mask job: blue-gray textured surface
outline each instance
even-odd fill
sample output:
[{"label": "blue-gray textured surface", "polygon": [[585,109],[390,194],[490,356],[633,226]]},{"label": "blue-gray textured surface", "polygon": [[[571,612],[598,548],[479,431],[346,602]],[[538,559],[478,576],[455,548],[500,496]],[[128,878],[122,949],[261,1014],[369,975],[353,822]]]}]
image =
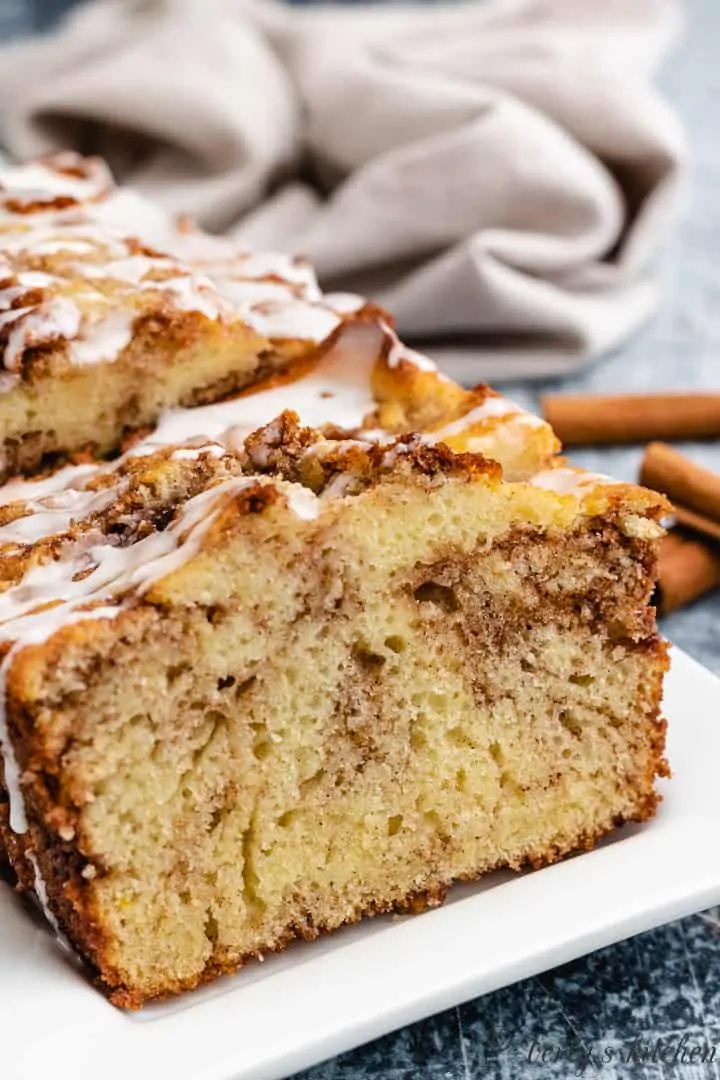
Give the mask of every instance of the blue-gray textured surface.
[{"label": "blue-gray textured surface", "polygon": [[[720,912],[714,909],[611,947],[556,970],[463,1005],[303,1073],[302,1080],[563,1080],[584,1069],[582,1075],[603,1080],[720,1080]],[[720,388],[720,147],[717,104],[720,99],[720,0],[693,0],[688,5],[688,27],[684,41],[665,70],[662,81],[685,121],[692,149],[692,174],[683,221],[666,262],[667,291],[660,315],[629,347],[562,385],[562,389]],[[720,674],[720,592],[670,618],[663,627],[668,637]],[[640,449],[585,451],[574,455],[578,462],[622,478],[636,479]],[[717,1045],[716,1061],[703,1064],[672,1063],[682,1034],[689,1036],[685,1048]],[[720,443],[687,446],[698,459],[720,470]],[[533,408],[544,387],[502,387]],[[643,1051],[656,1049],[656,1037],[669,1037],[655,1063],[641,1064]],[[541,1064],[534,1041],[559,1059]],[[597,1060],[606,1050],[616,1056],[609,1065]],[[594,1052],[596,1064],[588,1063],[582,1053]]]}]

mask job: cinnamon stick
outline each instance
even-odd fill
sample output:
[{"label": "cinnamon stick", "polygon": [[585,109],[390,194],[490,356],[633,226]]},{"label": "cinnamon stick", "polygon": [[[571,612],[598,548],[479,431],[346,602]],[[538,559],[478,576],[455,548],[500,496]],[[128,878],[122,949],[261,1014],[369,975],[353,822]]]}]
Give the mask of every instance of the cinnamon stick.
[{"label": "cinnamon stick", "polygon": [[675,503],[714,522],[720,522],[720,475],[695,463],[664,443],[653,442],[646,447],[641,469],[640,482],[645,486],[665,494]]},{"label": "cinnamon stick", "polygon": [[678,524],[720,542],[720,523],[688,509],[676,503],[673,504],[674,518]]},{"label": "cinnamon stick", "polygon": [[563,443],[576,445],[645,442],[656,439],[666,440],[720,437],[720,393],[654,393],[650,394],[606,395],[545,395],[541,399],[543,414]]},{"label": "cinnamon stick", "polygon": [[685,533],[683,529],[674,529],[665,536],[660,547],[658,577],[659,609],[661,614],[666,615],[690,603],[711,590],[720,587],[720,546]]}]

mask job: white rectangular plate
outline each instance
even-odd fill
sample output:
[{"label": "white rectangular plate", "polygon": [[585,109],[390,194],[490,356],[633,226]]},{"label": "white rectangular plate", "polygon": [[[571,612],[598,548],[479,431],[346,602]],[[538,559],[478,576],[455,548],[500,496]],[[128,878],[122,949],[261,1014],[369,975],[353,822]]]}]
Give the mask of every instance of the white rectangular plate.
[{"label": "white rectangular plate", "polygon": [[720,787],[716,774],[720,753],[720,680],[675,649],[664,697],[673,780],[663,783],[664,801],[654,822],[620,830],[615,839],[586,854],[527,875],[494,874],[475,885],[456,888],[445,906],[418,917],[374,919],[309,945],[299,944],[279,955],[175,1001],[128,1015],[110,1006],[59,949],[48,930],[36,924],[10,889],[0,885],[0,1073],[3,1080],[32,1080],[49,1075],[58,1080],[161,1080],[274,1080],[427,1015],[534,974],[641,931],[720,902]]}]

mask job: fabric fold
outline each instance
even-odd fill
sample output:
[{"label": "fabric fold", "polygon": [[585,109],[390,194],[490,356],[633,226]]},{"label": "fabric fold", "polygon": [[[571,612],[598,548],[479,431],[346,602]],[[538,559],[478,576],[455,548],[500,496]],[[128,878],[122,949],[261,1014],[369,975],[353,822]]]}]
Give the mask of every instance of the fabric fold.
[{"label": "fabric fold", "polygon": [[565,0],[495,0],[414,7],[396,5],[294,8],[265,0],[98,0],[75,11],[53,35],[5,48],[0,66],[0,140],[20,158],[70,145],[107,156],[118,177],[175,212],[187,212],[212,229],[231,232],[249,245],[278,247],[309,256],[327,289],[364,290],[395,313],[402,334],[427,343],[459,379],[556,374],[620,343],[648,317],[657,298],[651,264],[675,215],[684,143],[676,119],[653,85],[654,74],[679,25],[674,0],[607,0],[601,5]]}]

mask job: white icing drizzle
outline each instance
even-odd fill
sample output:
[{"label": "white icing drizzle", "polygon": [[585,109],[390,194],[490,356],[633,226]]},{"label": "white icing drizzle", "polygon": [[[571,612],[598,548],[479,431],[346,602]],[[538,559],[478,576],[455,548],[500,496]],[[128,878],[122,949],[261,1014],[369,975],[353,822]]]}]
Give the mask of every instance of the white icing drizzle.
[{"label": "white icing drizzle", "polygon": [[0,544],[28,545],[45,538],[66,532],[73,521],[85,518],[106,508],[117,499],[125,485],[116,485],[99,491],[70,488],[40,498],[33,502],[32,512],[0,527]]},{"label": "white icing drizzle", "polygon": [[217,320],[226,310],[217,294],[214,284],[209,278],[195,274],[181,274],[168,280],[145,283],[144,288],[165,292],[171,295],[174,304],[178,309],[188,311],[198,311],[212,321]]},{"label": "white icing drizzle", "polygon": [[[19,375],[26,348],[64,340],[71,345],[65,354],[71,364],[113,363],[132,339],[135,295],[153,291],[163,293],[176,310],[198,312],[211,320],[240,321],[266,339],[322,343],[337,329],[344,317],[362,307],[361,298],[338,293],[336,307],[323,297],[310,264],[282,253],[249,253],[229,238],[213,237],[173,219],[135,193],[114,191],[108,171],[97,161],[62,154],[51,160],[0,169],[0,237],[3,259],[0,311],[17,306],[7,320],[16,323],[5,349],[4,368]],[[53,257],[52,272],[27,270],[28,258]],[[42,301],[23,306],[22,298],[30,289],[43,291]],[[101,282],[112,281],[117,288],[108,297]],[[56,203],[58,196],[76,200],[69,208]],[[136,237],[152,249],[139,253]],[[0,381],[0,392],[12,388],[13,382]],[[16,212],[11,199],[25,206],[25,212]]]},{"label": "white icing drizzle", "polygon": [[67,466],[41,479],[31,479],[15,478],[0,487],[0,505],[6,505],[13,502],[22,501],[32,503],[41,499],[47,495],[54,494],[76,486],[82,481],[98,474],[103,467],[92,464],[87,465]]},{"label": "white icing drizzle", "polygon": [[[4,255],[8,257],[17,256],[27,253],[38,256],[65,254],[73,256],[85,256],[93,253],[107,260],[119,261],[132,254],[122,234],[104,230],[89,220],[77,221],[77,211],[74,216],[65,221],[53,219],[49,221],[44,217],[35,222],[33,215],[23,215],[20,221],[0,217],[0,239]],[[77,272],[78,261],[70,261],[67,266]]]},{"label": "white icing drizzle", "polygon": [[157,270],[173,269],[173,262],[165,257],[154,257],[138,254],[131,254],[117,259],[113,259],[104,264],[99,265],[76,263],[73,268],[79,276],[84,275],[91,278],[103,278],[138,285],[150,273]]},{"label": "white icing drizzle", "polygon": [[258,333],[271,339],[309,340],[319,343],[327,339],[341,323],[343,315],[358,311],[364,302],[357,296],[352,304],[348,294],[337,294],[337,307],[332,298],[323,297],[312,268],[306,261],[278,252],[246,253],[230,240],[184,229],[169,241],[168,247],[175,255],[204,270],[215,284],[223,298],[231,302],[236,313]]},{"label": "white icing drizzle", "polygon": [[292,286],[288,283],[277,282],[272,280],[262,281],[247,279],[222,279],[223,294],[235,302],[239,308],[245,308],[251,313],[256,305],[266,305],[291,303],[296,300],[297,295]]},{"label": "white icing drizzle", "polygon": [[12,324],[33,311],[33,307],[20,307],[10,308],[10,303],[19,295],[21,295],[16,287],[13,287],[7,291],[10,295],[3,295],[1,300],[3,312],[0,316],[0,327]]},{"label": "white icing drizzle", "polygon": [[[423,440],[430,443],[435,443],[454,436],[462,434],[471,428],[485,423],[489,420],[503,420],[529,428],[539,429],[545,427],[545,421],[523,410],[513,402],[503,397],[490,395],[481,404],[453,422],[423,436]],[[468,447],[473,447],[479,439],[470,438]]]},{"label": "white icing drizzle", "polygon": [[600,486],[610,486],[619,483],[613,479],[603,474],[589,472],[568,467],[559,467],[544,470],[534,475],[529,482],[534,486],[563,495],[570,495],[581,498],[590,490]]},{"label": "white icing drizzle", "polygon": [[325,295],[325,301],[334,311],[344,314],[351,314],[359,312],[367,303],[366,299],[359,295],[351,293],[341,293],[335,292]]},{"label": "white icing drizzle", "polygon": [[165,446],[183,443],[189,438],[198,436],[222,442],[235,452],[241,449],[247,436],[253,431],[269,423],[287,409],[298,413],[302,425],[321,428],[330,423],[349,432],[361,428],[364,418],[375,410],[376,403],[371,390],[371,375],[382,338],[376,329],[368,326],[349,326],[336,344],[322,357],[308,374],[270,389],[245,395],[225,402],[188,409],[178,408],[170,410],[161,418],[156,430],[130,451],[132,455],[147,454]]},{"label": "white icing drizzle", "polygon": [[335,456],[339,451],[340,453],[356,449],[369,450],[373,444],[373,441],[366,438],[364,430],[361,437],[350,439],[330,439],[314,444],[307,449],[306,455],[322,459],[329,456]]},{"label": "white icing drizzle", "polygon": [[321,300],[322,296],[314,271],[310,263],[303,259],[280,252],[257,252],[245,254],[241,265],[243,278],[255,279],[280,278],[302,287],[303,294],[310,300]]},{"label": "white icing drizzle", "polygon": [[3,755],[4,777],[4,785],[8,794],[10,828],[17,834],[26,834],[28,826],[25,805],[20,783],[20,770],[7,727],[6,699],[7,689],[7,673],[16,653],[25,645],[18,641],[8,652],[0,665],[0,751]]},{"label": "white icing drizzle", "polygon": [[[78,332],[81,320],[80,312],[75,304],[65,298],[59,297],[34,307],[8,312],[4,318],[14,324],[3,353],[3,365],[9,371],[15,372],[19,370],[24,352],[28,348],[60,339],[72,339]],[[14,320],[7,318],[15,314]]]},{"label": "white icing drizzle", "polygon": [[315,306],[309,305],[302,307],[298,304],[286,305],[274,308],[270,305],[264,305],[264,310],[248,312],[246,320],[256,331],[266,337],[278,340],[307,340],[318,343],[327,339],[340,325],[341,319],[333,312],[323,306]]},{"label": "white icing drizzle", "polygon": [[[41,272],[31,271],[22,271],[15,276],[16,284],[5,287],[0,294],[0,311],[6,312],[2,320],[3,325],[13,321],[20,313],[17,308],[11,307],[16,301],[27,294],[29,289],[43,288],[53,284],[55,280],[52,276]],[[4,271],[12,277],[12,267],[0,267],[0,275]],[[33,310],[28,307],[24,311]]]},{"label": "white icing drizzle", "polygon": [[28,849],[25,853],[26,858],[33,868],[34,878],[34,887],[35,895],[45,918],[53,930],[58,943],[66,952],[73,953],[72,947],[60,928],[54,914],[51,909],[45,883],[40,870],[39,864],[34,852]]},{"label": "white icing drizzle", "polygon": [[319,515],[320,501],[317,495],[310,489],[298,484],[290,486],[284,490],[290,510],[299,518],[307,521],[316,519]]},{"label": "white icing drizzle", "polygon": [[388,468],[396,464],[398,459],[411,453],[414,448],[413,442],[405,442],[399,441],[384,452],[382,456],[382,462],[383,466]]},{"label": "white icing drizzle", "polygon": [[[0,594],[0,640],[23,638],[38,625],[42,626],[43,640],[64,624],[66,615],[73,613],[79,606],[110,599],[117,593],[133,591],[140,594],[156,580],[175,569],[194,553],[217,512],[224,496],[237,493],[254,484],[272,484],[271,479],[241,476],[213,486],[186,502],[171,525],[125,547],[114,546],[104,537],[90,534],[71,546],[66,557],[32,567],[20,582]],[[48,604],[55,604],[52,608],[39,609]]]},{"label": "white icing drizzle", "polygon": [[72,362],[78,366],[91,365],[102,362],[114,363],[132,339],[135,311],[111,311],[113,312],[93,323],[88,320],[84,322],[81,333],[70,342],[69,355]]},{"label": "white icing drizzle", "polygon": [[143,241],[152,249],[171,253],[171,245],[179,233],[176,221],[167,211],[132,188],[112,188],[106,198],[92,205],[91,213],[92,219],[97,225],[111,233],[142,237]]},{"label": "white icing drizzle", "polygon": [[196,446],[184,446],[177,449],[171,454],[171,458],[175,460],[196,460],[203,455],[207,454],[213,457],[218,458],[224,456],[227,452],[227,448],[220,443],[208,442],[203,439]]},{"label": "white icing drizzle", "polygon": [[334,476],[330,482],[324,487],[324,496],[330,498],[341,497],[345,495],[354,478],[352,472],[342,472]]},{"label": "white icing drizzle", "polygon": [[53,199],[64,196],[82,202],[90,201],[100,197],[113,186],[112,176],[104,162],[98,158],[86,158],[70,150],[45,159],[18,165],[0,163],[0,189],[15,198],[31,201],[38,199]]},{"label": "white icing drizzle", "polygon": [[381,323],[390,342],[390,347],[387,357],[387,365],[392,369],[398,367],[402,361],[408,362],[420,370],[430,372],[437,372],[436,365],[426,356],[409,348],[400,340],[392,329],[385,323]]}]

